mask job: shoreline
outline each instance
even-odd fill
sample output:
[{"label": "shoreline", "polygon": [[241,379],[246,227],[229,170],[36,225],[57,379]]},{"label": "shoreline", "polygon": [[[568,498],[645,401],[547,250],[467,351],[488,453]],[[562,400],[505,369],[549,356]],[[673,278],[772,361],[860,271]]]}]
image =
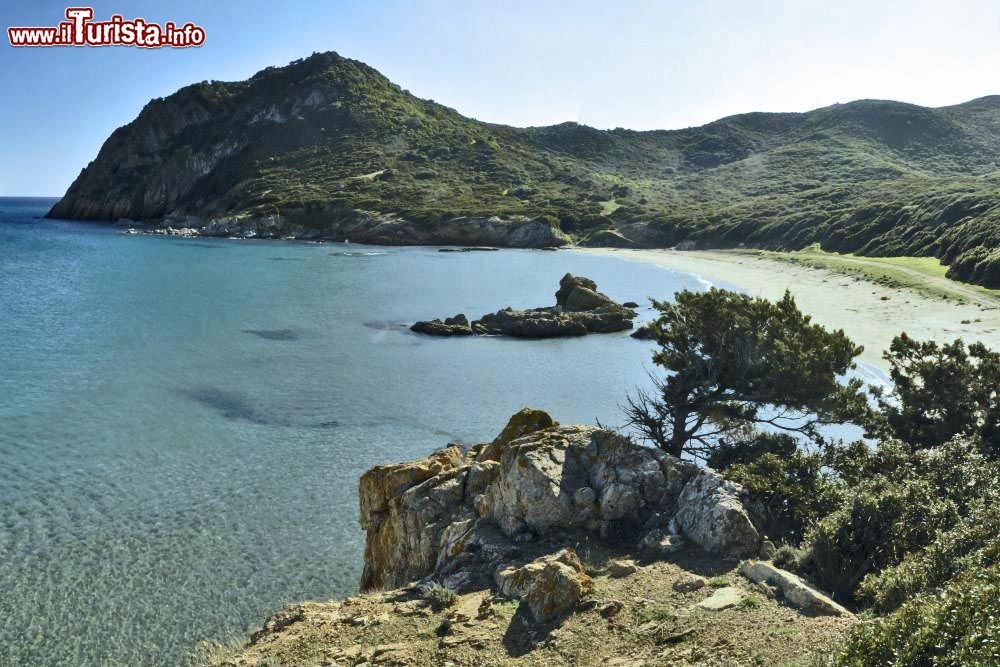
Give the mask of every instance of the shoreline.
[{"label": "shoreline", "polygon": [[692,274],[713,285],[735,288],[750,295],[773,299],[780,298],[786,289],[790,290],[800,308],[812,317],[815,322],[829,328],[842,329],[857,343],[866,348],[857,360],[885,372],[889,367],[882,355],[896,335],[903,332],[919,340],[946,342],[961,338],[967,342],[980,341],[992,349],[1000,349],[1000,303],[986,294],[970,294],[961,283],[954,283],[963,302],[930,297],[915,287],[890,286],[828,268],[820,268],[746,252],[721,250],[693,251],[650,249],[572,248],[574,252],[603,255],[644,262],[674,271]]}]

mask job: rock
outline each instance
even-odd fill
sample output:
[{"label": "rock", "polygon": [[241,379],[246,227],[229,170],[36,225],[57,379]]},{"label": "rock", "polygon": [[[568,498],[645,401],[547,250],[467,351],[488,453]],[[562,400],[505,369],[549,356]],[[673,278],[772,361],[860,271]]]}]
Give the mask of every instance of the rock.
[{"label": "rock", "polygon": [[687,573],[679,578],[672,586],[673,590],[683,593],[693,592],[704,588],[708,583],[707,579],[701,576],[690,573]]},{"label": "rock", "polygon": [[591,333],[606,333],[631,329],[636,312],[618,304],[605,295],[597,291],[596,283],[589,279],[566,274],[560,282],[556,306],[521,310],[507,308],[485,315],[469,324],[463,314],[442,321],[438,319],[418,322],[410,328],[415,331],[432,335],[448,336],[457,335],[501,335],[514,337],[537,338],[579,336]]},{"label": "rock", "polygon": [[616,578],[625,577],[638,572],[638,566],[634,560],[628,559],[615,559],[608,562],[608,570],[609,576]]},{"label": "rock", "polygon": [[458,467],[463,460],[459,447],[452,446],[421,460],[388,466],[378,466],[365,473],[359,482],[360,524],[367,534],[364,567],[361,584],[362,590],[396,587],[424,576],[435,569],[445,531],[452,524],[474,518],[473,512],[464,502],[464,485],[467,469]]},{"label": "rock", "polygon": [[761,560],[772,560],[776,554],[777,550],[773,542],[766,539],[761,542],[758,554]]},{"label": "rock", "polygon": [[733,607],[742,601],[744,596],[740,589],[733,587],[725,587],[717,589],[707,598],[696,605],[700,608],[713,611],[717,611]]},{"label": "rock", "polygon": [[681,536],[672,534],[665,533],[662,529],[654,529],[645,535],[639,543],[638,548],[642,551],[653,555],[662,556],[677,552],[684,547],[685,541]]},{"label": "rock", "polygon": [[635,330],[630,336],[633,338],[640,340],[649,340],[653,339],[653,332],[649,327],[644,325]]},{"label": "rock", "polygon": [[597,497],[596,491],[592,487],[585,486],[576,490],[573,495],[573,503],[575,508],[580,512],[593,510]]},{"label": "rock", "polygon": [[706,551],[731,556],[745,556],[757,552],[760,536],[749,517],[743,501],[744,490],[736,483],[726,480],[718,473],[710,469],[702,469],[686,484],[679,497],[674,522],[683,534],[697,543]]},{"label": "rock", "polygon": [[781,569],[768,562],[748,560],[740,564],[739,570],[741,574],[755,583],[773,586],[779,589],[788,603],[793,606],[809,613],[820,615],[847,616],[853,615],[848,610],[817,590],[813,588],[796,575]]},{"label": "rock", "polygon": [[567,273],[563,277],[560,281],[559,288],[555,294],[557,306],[566,306],[567,301],[571,292],[577,288],[581,288],[597,292],[597,283],[588,278]]},{"label": "rock", "polygon": [[294,605],[285,609],[278,611],[266,619],[261,629],[251,635],[250,640],[250,644],[255,644],[269,635],[277,634],[294,623],[298,623],[304,619],[304,608],[300,605]]},{"label": "rock", "polygon": [[612,618],[621,612],[625,605],[619,600],[612,600],[600,607],[598,611],[601,616],[608,619]]},{"label": "rock", "polygon": [[430,577],[461,593],[493,580],[496,566],[517,561],[524,539],[544,544],[550,536],[573,530],[599,532],[602,538],[644,539],[644,547],[656,554],[669,553],[684,544],[681,535],[706,550],[730,553],[758,540],[743,508],[740,487],[724,481],[718,474],[653,448],[643,447],[618,434],[590,426],[559,426],[543,411],[526,408],[514,415],[493,442],[464,451],[456,444],[420,460],[389,466],[378,466],[363,475],[359,484],[360,519],[366,534],[365,561],[361,590],[395,587]]},{"label": "rock", "polygon": [[555,424],[551,416],[541,410],[525,407],[513,415],[499,435],[488,445],[480,451],[476,458],[477,461],[499,461],[502,450],[510,442],[527,434],[551,427]]},{"label": "rock", "polygon": [[627,301],[622,304],[623,307],[634,309],[639,307],[639,303],[632,301]]},{"label": "rock", "polygon": [[527,604],[537,622],[546,623],[574,608],[580,601],[593,590],[593,582],[585,572],[579,559],[572,549],[564,549],[555,554],[537,559],[521,567],[510,566],[497,572],[496,582],[499,593],[504,596],[521,598]]},{"label": "rock", "polygon": [[442,322],[439,318],[428,321],[418,321],[410,327],[411,331],[438,336],[470,336],[473,332],[470,323],[464,314],[458,314],[453,317],[447,318]]}]

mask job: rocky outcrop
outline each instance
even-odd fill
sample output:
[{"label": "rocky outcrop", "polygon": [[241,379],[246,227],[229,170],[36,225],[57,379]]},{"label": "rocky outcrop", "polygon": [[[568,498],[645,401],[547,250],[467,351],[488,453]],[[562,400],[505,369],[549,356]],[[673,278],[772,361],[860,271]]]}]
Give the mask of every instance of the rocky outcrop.
[{"label": "rocky outcrop", "polygon": [[475,446],[464,453],[454,445],[418,461],[373,468],[360,479],[361,524],[367,535],[364,570],[360,587],[364,590],[399,586],[431,575],[459,588],[516,564],[518,544],[575,530],[593,532],[605,539],[640,541],[654,531],[655,544],[682,545],[676,532],[708,552],[741,557],[758,551],[759,537],[743,505],[743,490],[714,472],[657,450],[641,446],[622,436],[597,427],[558,425],[543,411],[527,409],[517,413],[494,442]]},{"label": "rocky outcrop", "polygon": [[[597,291],[596,283],[588,278],[567,274],[561,279],[555,306],[523,310],[508,308],[486,315],[471,323],[471,333],[481,335],[499,335],[527,338],[539,338],[577,336],[593,333],[607,333],[631,329],[636,312],[617,303],[609,297]],[[447,326],[448,321],[434,320],[416,322],[410,329],[425,334],[445,336],[456,335],[456,328]],[[461,329],[461,335],[466,335],[464,325]]]}]

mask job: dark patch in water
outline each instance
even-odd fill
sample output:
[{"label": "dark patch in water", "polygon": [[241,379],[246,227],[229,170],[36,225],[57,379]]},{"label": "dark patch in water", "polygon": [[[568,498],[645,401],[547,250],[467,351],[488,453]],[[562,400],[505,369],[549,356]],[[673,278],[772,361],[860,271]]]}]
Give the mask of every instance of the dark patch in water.
[{"label": "dark patch in water", "polygon": [[211,244],[190,241],[184,245],[187,247],[194,247],[206,249],[212,249],[214,250],[225,249],[227,246],[220,244]]},{"label": "dark patch in water", "polygon": [[293,329],[243,329],[243,333],[251,334],[267,340],[287,341],[301,338]]},{"label": "dark patch in water", "polygon": [[341,427],[341,422],[332,419],[306,424],[296,423],[286,418],[273,418],[262,413],[253,406],[250,399],[243,392],[229,390],[210,386],[205,386],[181,391],[182,395],[194,401],[202,404],[216,411],[225,419],[236,421],[245,421],[253,424],[269,426],[319,428],[324,429]]},{"label": "dark patch in water", "polygon": [[286,257],[269,257],[268,260],[273,261],[301,261],[302,258]]},{"label": "dark patch in water", "polygon": [[205,386],[181,391],[183,395],[216,411],[226,419],[247,421],[259,424],[267,424],[268,422],[259,416],[245,395],[239,392],[223,389],[216,387]]},{"label": "dark patch in water", "polygon": [[409,324],[399,321],[394,321],[378,320],[376,321],[368,321],[363,323],[364,326],[372,329],[384,331],[403,331],[409,329]]}]

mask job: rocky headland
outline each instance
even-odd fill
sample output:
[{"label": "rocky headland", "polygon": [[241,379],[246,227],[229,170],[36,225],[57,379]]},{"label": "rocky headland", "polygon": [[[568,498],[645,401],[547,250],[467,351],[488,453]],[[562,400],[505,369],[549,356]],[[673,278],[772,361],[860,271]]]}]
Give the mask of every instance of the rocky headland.
[{"label": "rocky headland", "polygon": [[560,281],[555,306],[518,310],[508,307],[470,322],[464,313],[443,320],[437,319],[417,322],[410,327],[412,331],[430,335],[445,336],[498,335],[526,338],[541,338],[585,335],[589,333],[608,333],[632,329],[636,313],[632,308],[618,303],[609,297],[598,291],[596,283],[588,278],[566,274]]},{"label": "rocky headland", "polygon": [[420,460],[372,468],[359,482],[360,522],[367,535],[360,595],[338,602],[297,604],[274,615],[248,641],[237,646],[202,645],[206,665],[254,665],[268,660],[285,665],[560,664],[696,664],[700,665],[807,664],[815,652],[832,646],[854,623],[852,614],[795,576],[758,557],[769,557],[774,549],[759,531],[742,488],[714,471],[637,444],[623,436],[598,427],[557,424],[546,412],[526,408],[514,415],[496,439],[466,449],[453,444]]}]

